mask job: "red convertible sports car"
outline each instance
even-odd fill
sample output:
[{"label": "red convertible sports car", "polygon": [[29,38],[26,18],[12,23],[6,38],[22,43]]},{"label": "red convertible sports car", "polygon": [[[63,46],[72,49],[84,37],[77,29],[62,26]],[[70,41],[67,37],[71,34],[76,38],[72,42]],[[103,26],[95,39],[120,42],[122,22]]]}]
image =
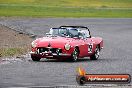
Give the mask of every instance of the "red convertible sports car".
[{"label": "red convertible sports car", "polygon": [[31,43],[32,49],[30,53],[31,53],[31,57],[33,61],[38,61],[42,58],[51,59],[64,59],[62,58],[68,59],[73,61],[77,61],[77,60],[82,58],[83,57],[90,57],[91,60],[97,60],[99,58],[100,52],[100,51],[103,47],[103,42],[102,38],[98,37],[91,37],[90,30],[89,31],[88,27],[82,26],[61,26],[58,28],[51,28],[49,32],[50,33],[46,33],[46,37],[39,38],[35,40]]}]

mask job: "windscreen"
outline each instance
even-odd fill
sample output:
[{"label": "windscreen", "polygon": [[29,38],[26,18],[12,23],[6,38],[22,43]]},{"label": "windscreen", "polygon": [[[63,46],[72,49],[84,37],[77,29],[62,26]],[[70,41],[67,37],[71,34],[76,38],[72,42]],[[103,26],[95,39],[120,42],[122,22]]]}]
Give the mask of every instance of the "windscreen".
[{"label": "windscreen", "polygon": [[49,34],[57,36],[71,37],[79,37],[79,33],[77,29],[71,28],[73,29],[69,28],[69,29],[64,28],[51,28]]}]

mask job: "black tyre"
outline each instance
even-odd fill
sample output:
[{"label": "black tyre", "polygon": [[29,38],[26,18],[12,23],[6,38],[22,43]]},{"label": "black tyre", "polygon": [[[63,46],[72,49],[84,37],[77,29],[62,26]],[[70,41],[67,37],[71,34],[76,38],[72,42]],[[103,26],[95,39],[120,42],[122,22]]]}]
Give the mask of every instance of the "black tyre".
[{"label": "black tyre", "polygon": [[35,61],[40,61],[41,58],[35,56],[31,56],[32,60]]},{"label": "black tyre", "polygon": [[75,48],[72,54],[72,61],[74,61],[74,62],[78,60],[79,52],[80,51],[76,48]]},{"label": "black tyre", "polygon": [[90,55],[90,60],[97,60],[99,58],[100,52],[99,46],[97,46],[93,55],[91,57]]}]

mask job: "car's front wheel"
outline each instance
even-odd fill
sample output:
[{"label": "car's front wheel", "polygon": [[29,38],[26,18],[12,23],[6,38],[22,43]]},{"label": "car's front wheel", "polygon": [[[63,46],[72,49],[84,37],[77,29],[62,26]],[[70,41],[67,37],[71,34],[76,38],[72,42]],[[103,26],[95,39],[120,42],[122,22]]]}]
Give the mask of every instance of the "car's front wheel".
[{"label": "car's front wheel", "polygon": [[41,58],[37,57],[38,56],[33,56],[31,55],[32,60],[35,61],[40,61]]},{"label": "car's front wheel", "polygon": [[93,55],[91,56],[90,57],[91,60],[97,60],[99,58],[100,52],[99,46],[97,46]]},{"label": "car's front wheel", "polygon": [[74,61],[74,62],[78,60],[79,52],[80,51],[76,48],[75,48],[72,54],[72,61]]}]

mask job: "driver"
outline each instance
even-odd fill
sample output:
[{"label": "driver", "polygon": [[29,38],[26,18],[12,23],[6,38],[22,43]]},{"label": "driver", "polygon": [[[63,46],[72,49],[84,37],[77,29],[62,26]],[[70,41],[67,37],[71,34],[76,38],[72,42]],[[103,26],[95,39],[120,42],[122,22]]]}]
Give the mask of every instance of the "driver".
[{"label": "driver", "polygon": [[62,36],[68,36],[67,29],[59,29],[59,34]]},{"label": "driver", "polygon": [[77,29],[69,29],[69,34],[72,38],[75,37],[79,37],[79,34]]}]

